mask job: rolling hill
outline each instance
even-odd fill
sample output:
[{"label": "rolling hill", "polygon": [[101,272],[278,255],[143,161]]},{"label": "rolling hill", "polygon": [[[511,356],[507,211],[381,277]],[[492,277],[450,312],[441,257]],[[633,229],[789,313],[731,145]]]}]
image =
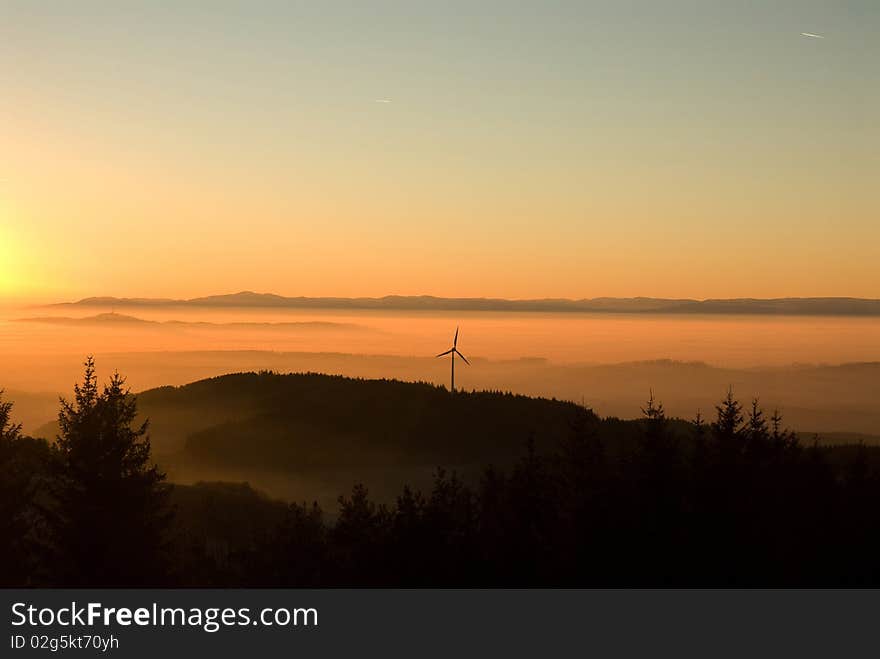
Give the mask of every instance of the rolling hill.
[{"label": "rolling hill", "polygon": [[[426,484],[437,467],[453,469],[465,476],[475,476],[488,463],[507,467],[524,453],[530,438],[541,448],[553,448],[567,436],[578,416],[598,422],[596,415],[573,403],[494,392],[455,393],[434,385],[387,380],[366,380],[310,373],[285,375],[267,372],[224,375],[178,387],[162,387],[137,394],[141,416],[149,419],[154,456],[175,482],[189,483],[204,480],[248,481],[272,494],[286,498],[335,497],[357,480],[367,481],[378,494],[397,492],[404,483]],[[39,436],[53,437],[58,428],[53,422],[36,431]]]},{"label": "rolling hill", "polygon": [[[539,452],[556,450],[578,423],[586,423],[611,453],[624,454],[639,435],[639,422],[599,417],[580,405],[558,400],[487,391],[450,394],[446,389],[427,383],[361,379],[312,373],[279,374],[272,372],[229,374],[178,386],[161,387],[137,394],[141,416],[149,419],[154,456],[175,483],[194,483],[202,480],[248,482],[274,496],[290,499],[317,499],[327,508],[355,482],[365,482],[379,499],[394,497],[405,483],[426,488],[437,468],[453,470],[469,481],[477,478],[487,464],[507,469],[523,455],[530,440]],[[876,443],[876,437],[853,433],[833,433],[825,441],[838,444]],[[681,437],[690,437],[689,423],[674,420],[673,427]],[[50,438],[58,432],[54,422],[39,429],[36,435]]]}]

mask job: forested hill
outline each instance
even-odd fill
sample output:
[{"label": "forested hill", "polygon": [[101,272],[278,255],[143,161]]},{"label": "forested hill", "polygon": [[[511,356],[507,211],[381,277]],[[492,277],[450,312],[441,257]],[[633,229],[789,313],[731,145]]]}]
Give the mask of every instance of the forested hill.
[{"label": "forested hill", "polygon": [[[562,438],[583,408],[572,403],[492,392],[450,394],[446,389],[425,383],[408,383],[392,380],[366,380],[319,374],[240,373],[196,382],[182,387],[163,387],[138,395],[140,412],[154,420],[153,434],[157,452],[180,448],[201,460],[288,470],[315,467],[341,467],[388,461],[393,464],[487,462],[520,455],[530,436],[545,444]],[[181,446],[180,431],[187,433]]]},{"label": "forested hill", "polygon": [[[660,402],[649,399],[639,420],[602,419],[577,404],[490,392],[452,393],[432,385],[309,374],[242,373],[145,392],[138,397],[142,414],[151,417],[159,464],[176,484],[167,503],[163,476],[133,437],[141,437],[133,406],[117,375],[90,406],[80,387],[76,405],[61,408],[66,430],[56,445],[23,437],[11,420],[12,403],[0,403],[0,517],[11,521],[13,545],[1,543],[0,583],[295,586],[408,585],[768,585],[877,584],[876,556],[880,547],[878,450],[859,446],[826,447],[801,441],[777,414],[766,415],[757,402],[743,406],[729,391],[708,418],[691,423],[667,418]],[[96,390],[93,361],[88,360],[83,385]],[[59,560],[33,549],[61,546]],[[131,455],[140,460],[138,472],[131,476]],[[51,534],[45,545],[37,543],[44,528]]]},{"label": "forested hill", "polygon": [[[348,488],[353,479],[368,482],[376,490],[387,487],[390,493],[406,482],[427,483],[437,467],[477,475],[486,464],[508,467],[523,455],[531,439],[539,451],[552,451],[570,435],[573,425],[586,422],[608,428],[608,433],[624,443],[638,431],[631,423],[600,421],[592,412],[574,403],[495,392],[458,392],[452,396],[447,389],[430,384],[383,380],[369,380],[319,374],[280,374],[266,372],[223,375],[178,387],[163,387],[142,392],[136,397],[141,418],[149,418],[154,457],[174,481],[187,482],[208,478],[248,482],[283,497],[311,497],[314,490],[336,494]],[[58,430],[50,424],[37,433],[51,438]]]},{"label": "forested hill", "polygon": [[[153,456],[174,482],[189,483],[205,480],[248,482],[274,496],[290,500],[316,499],[332,509],[336,497],[354,482],[366,483],[380,500],[392,500],[404,483],[427,488],[436,469],[454,470],[468,481],[478,480],[487,464],[506,470],[525,454],[530,441],[541,455],[559,450],[578,428],[588,427],[611,455],[624,457],[638,447],[645,420],[625,421],[600,417],[576,403],[495,392],[456,392],[430,384],[353,378],[311,373],[282,374],[263,372],[230,374],[176,387],[167,386],[142,392],[136,397],[141,418],[149,418]],[[669,431],[687,447],[694,437],[691,423],[669,419]],[[53,423],[37,431],[39,436],[54,437],[59,430]],[[845,449],[832,449],[828,456],[836,462]]]}]

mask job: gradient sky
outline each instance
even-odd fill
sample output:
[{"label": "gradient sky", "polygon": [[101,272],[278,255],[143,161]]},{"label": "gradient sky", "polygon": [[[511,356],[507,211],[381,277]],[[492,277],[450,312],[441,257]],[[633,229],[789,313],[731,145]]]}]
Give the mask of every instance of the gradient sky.
[{"label": "gradient sky", "polygon": [[708,297],[812,295],[880,296],[880,4],[875,0],[826,2],[798,1],[418,2],[48,2],[0,0],[0,297],[65,298],[89,295],[192,296],[245,289],[307,295],[435,294],[452,296],[563,297],[622,296]]}]

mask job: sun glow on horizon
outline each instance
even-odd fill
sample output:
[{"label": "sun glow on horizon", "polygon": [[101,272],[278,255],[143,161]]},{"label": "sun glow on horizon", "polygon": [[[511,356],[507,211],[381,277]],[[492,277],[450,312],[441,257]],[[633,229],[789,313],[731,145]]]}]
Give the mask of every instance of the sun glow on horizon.
[{"label": "sun glow on horizon", "polygon": [[[742,9],[726,3],[636,1],[639,11],[613,3],[480,3],[479,10],[460,12],[448,3],[418,3],[378,13],[358,3],[278,4],[231,3],[226,11],[205,13],[200,2],[181,0],[172,8],[140,1],[134,13],[110,3],[86,9],[43,11],[24,2],[0,9],[0,73],[5,101],[0,107],[0,296],[72,299],[91,296],[190,298],[246,289],[309,296],[435,295],[445,297],[546,298],[632,297],[705,298],[880,295],[876,120],[879,109],[877,12],[787,0]],[[356,25],[358,38],[339,46],[341,24]]]},{"label": "sun glow on horizon", "polygon": [[0,196],[0,299],[19,299],[31,295],[35,292],[34,282],[28,280],[23,271],[23,263],[26,257],[24,245],[21,239],[14,230],[15,225],[13,221],[14,215],[9,203]]}]

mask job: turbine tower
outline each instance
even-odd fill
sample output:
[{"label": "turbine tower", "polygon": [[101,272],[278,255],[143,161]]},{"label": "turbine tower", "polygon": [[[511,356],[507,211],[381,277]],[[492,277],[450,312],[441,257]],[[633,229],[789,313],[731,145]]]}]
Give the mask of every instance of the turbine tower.
[{"label": "turbine tower", "polygon": [[457,341],[459,332],[459,328],[457,326],[454,337],[453,346],[448,350],[437,355],[437,358],[444,356],[448,354],[451,355],[451,393],[455,392],[454,380],[455,368],[455,359],[456,353],[466,364],[470,365],[468,361],[457,349]]}]

